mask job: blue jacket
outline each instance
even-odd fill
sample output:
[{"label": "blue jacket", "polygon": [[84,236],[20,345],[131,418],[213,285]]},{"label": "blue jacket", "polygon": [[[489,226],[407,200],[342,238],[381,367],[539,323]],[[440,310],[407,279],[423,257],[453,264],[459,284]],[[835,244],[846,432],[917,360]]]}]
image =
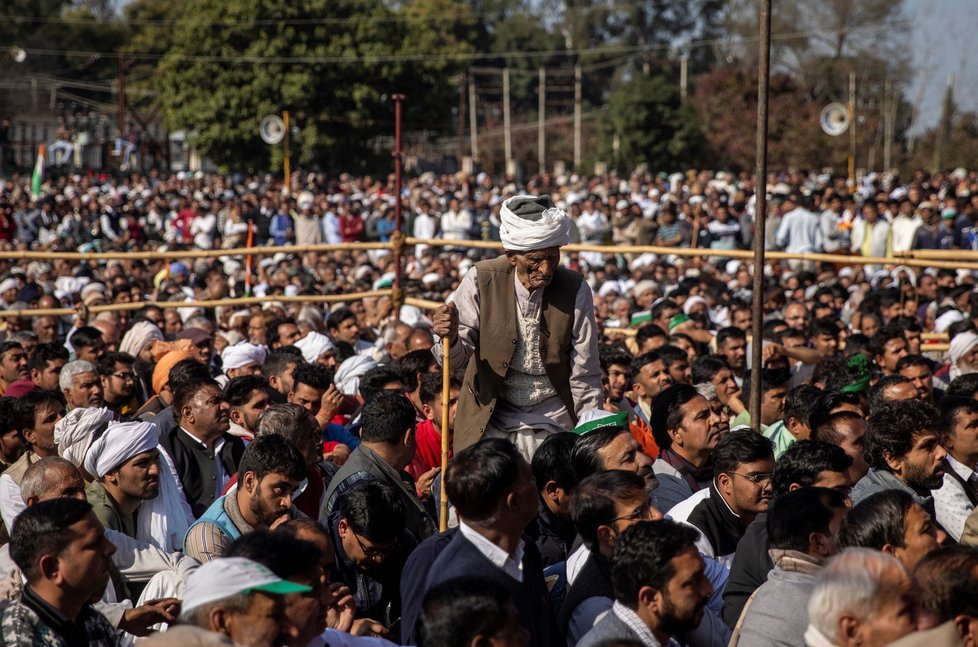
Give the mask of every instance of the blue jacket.
[{"label": "blue jacket", "polygon": [[188,530],[187,536],[193,527],[204,522],[208,522],[215,525],[232,541],[241,536],[241,533],[235,525],[227,513],[224,507],[226,495],[220,497],[213,502],[204,513]]}]

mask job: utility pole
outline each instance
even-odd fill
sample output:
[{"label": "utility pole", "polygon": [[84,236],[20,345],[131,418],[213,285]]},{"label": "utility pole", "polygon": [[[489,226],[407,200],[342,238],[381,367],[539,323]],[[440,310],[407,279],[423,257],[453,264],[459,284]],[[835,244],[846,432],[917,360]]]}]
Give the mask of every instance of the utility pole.
[{"label": "utility pole", "polygon": [[574,67],[574,155],[573,166],[575,172],[579,170],[581,165],[581,137],[582,99],[582,72],[581,67],[579,64]]},{"label": "utility pole", "polygon": [[479,154],[477,128],[477,109],[476,96],[475,75],[471,74],[469,78],[469,109],[470,139],[471,153],[474,164],[478,160]]},{"label": "utility pole", "polygon": [[760,373],[763,362],[762,326],[763,322],[765,243],[767,207],[767,147],[769,116],[769,104],[771,21],[772,0],[761,0],[759,12],[759,40],[758,99],[756,138],[755,227],[754,256],[752,284],[752,326],[751,391],[749,395],[749,408],[753,429],[761,431],[761,402]]},{"label": "utility pole", "polygon": [[680,87],[682,103],[686,104],[688,89],[688,68],[689,54],[684,52],[681,57],[680,64]]},{"label": "utility pole", "polygon": [[848,164],[848,177],[850,190],[855,189],[855,166],[856,144],[856,123],[855,114],[856,92],[856,76],[853,70],[849,75],[849,92],[848,111],[849,123],[850,145]]},{"label": "utility pole", "polygon": [[284,180],[286,195],[292,196],[291,181],[290,154],[290,115],[289,111],[284,111],[282,116],[284,127],[283,150],[283,164]]},{"label": "utility pole", "polygon": [[459,169],[461,169],[463,159],[465,155],[464,140],[465,118],[465,90],[467,83],[467,73],[462,73],[459,78],[459,93],[457,133],[458,145],[458,159]]},{"label": "utility pole", "polygon": [[883,144],[883,171],[886,172],[890,169],[891,159],[891,144],[892,138],[891,134],[892,122],[892,116],[891,103],[893,99],[891,95],[891,82],[887,77],[884,87],[884,107],[883,118],[884,122],[883,135],[884,139]]},{"label": "utility pole", "polygon": [[539,69],[538,106],[538,151],[539,173],[544,173],[546,168],[545,151],[546,142],[545,139],[545,117],[546,95],[546,73],[545,69],[542,65]]},{"label": "utility pole", "polygon": [[118,127],[120,137],[125,137],[126,131],[125,127],[126,119],[126,105],[125,72],[125,62],[123,58],[123,53],[119,51],[118,56]]},{"label": "utility pole", "polygon": [[503,81],[503,103],[504,137],[505,173],[509,175],[512,164],[512,141],[511,124],[510,101],[510,71],[508,67],[503,69],[502,75]]},{"label": "utility pole", "polygon": [[[392,94],[395,110],[395,147],[393,153],[395,177],[395,230],[399,239],[403,233],[402,190],[403,151],[402,146],[402,105],[405,98],[404,94]],[[402,245],[396,244],[393,251],[395,276],[394,281],[394,298],[395,306],[399,308],[403,303],[402,282],[403,266]]]}]

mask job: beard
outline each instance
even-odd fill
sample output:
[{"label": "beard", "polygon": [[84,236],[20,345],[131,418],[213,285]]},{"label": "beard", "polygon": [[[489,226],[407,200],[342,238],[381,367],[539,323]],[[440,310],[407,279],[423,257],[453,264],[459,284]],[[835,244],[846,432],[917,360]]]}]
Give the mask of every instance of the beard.
[{"label": "beard", "polygon": [[705,607],[705,599],[690,612],[683,614],[678,608],[674,606],[670,598],[664,594],[662,614],[660,618],[661,628],[664,633],[671,636],[684,632],[691,631],[697,627],[702,619]]},{"label": "beard", "polygon": [[943,472],[940,471],[935,473],[917,465],[907,463],[904,466],[904,481],[913,489],[920,493],[924,493],[928,490],[939,489],[943,483]]},{"label": "beard", "polygon": [[282,513],[267,506],[263,500],[259,496],[255,496],[252,500],[250,505],[250,509],[256,520],[259,526],[266,527],[270,527]]}]

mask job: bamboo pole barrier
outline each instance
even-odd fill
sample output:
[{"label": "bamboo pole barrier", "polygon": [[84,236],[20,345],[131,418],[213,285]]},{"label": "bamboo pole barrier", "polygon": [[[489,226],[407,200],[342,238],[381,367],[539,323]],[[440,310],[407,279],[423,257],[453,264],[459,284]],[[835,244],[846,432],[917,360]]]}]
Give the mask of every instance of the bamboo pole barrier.
[{"label": "bamboo pole barrier", "polygon": [[[178,250],[162,251],[63,252],[47,251],[0,251],[0,260],[67,260],[71,261],[106,260],[173,260],[224,257],[245,257],[249,255],[273,255],[277,253],[295,254],[346,251],[392,250],[394,244],[379,242],[279,246],[262,246],[247,248]],[[913,267],[925,267],[978,270],[978,253],[966,250],[916,250],[886,258],[823,254],[792,254],[772,251],[765,254],[767,258],[781,260],[801,260],[858,265],[907,265]],[[695,248],[644,246],[630,245],[606,246],[574,244],[561,247],[565,252],[596,252],[608,254],[635,254],[652,253],[662,255],[717,257],[746,260],[754,258],[751,250],[714,250]],[[405,245],[425,245],[433,247],[452,247],[503,250],[499,241],[426,239],[406,238]],[[941,259],[973,259],[973,262],[952,262]]]},{"label": "bamboo pole barrier", "polygon": [[350,243],[284,246],[262,246],[247,248],[181,250],[159,251],[123,251],[82,253],[78,252],[14,251],[0,251],[0,260],[124,260],[128,259],[149,260],[167,260],[209,258],[225,256],[239,257],[249,255],[273,255],[277,253],[298,254],[314,252],[387,250],[392,249],[392,243],[372,242],[368,243]]},{"label": "bamboo pole barrier", "polygon": [[449,336],[445,336],[442,340],[443,349],[442,358],[442,418],[440,422],[441,426],[441,471],[439,509],[439,532],[447,531],[448,523],[448,498],[446,488],[446,475],[450,452],[449,433],[450,389],[451,370],[450,365],[451,353]]},{"label": "bamboo pole barrier", "polygon": [[954,259],[961,258],[967,260],[978,260],[978,251],[970,250],[912,250],[904,252],[894,252],[894,258],[938,259]]},{"label": "bamboo pole barrier", "polygon": [[[970,263],[935,261],[916,259],[852,256],[835,254],[793,253],[771,251],[766,253],[767,258],[773,260],[796,260],[857,265],[905,265],[913,267],[925,267],[978,270],[978,262]],[[670,255],[700,257],[717,257],[746,260],[752,260],[754,255],[751,250],[716,250],[692,248],[625,245],[607,246],[573,244],[560,247],[563,252],[595,252],[609,254],[637,254],[652,253],[660,255]],[[470,241],[408,238],[406,243],[410,245],[424,244],[433,247],[461,247],[502,250],[502,244],[496,241]]]},{"label": "bamboo pole barrier", "polygon": [[405,305],[417,307],[423,310],[433,310],[445,304],[440,302],[412,297],[406,297],[404,301]]},{"label": "bamboo pole barrier", "polygon": [[[227,306],[247,306],[271,302],[294,303],[328,303],[354,301],[372,297],[391,296],[391,289],[332,295],[307,295],[263,297],[244,297],[215,300],[187,301],[146,301],[92,306],[86,309],[92,314],[141,309],[150,305],[164,309],[187,308],[209,308]],[[49,309],[0,310],[0,318],[24,318],[42,316],[68,316],[80,313],[80,309],[74,308]]]},{"label": "bamboo pole barrier", "polygon": [[[638,329],[630,328],[604,327],[603,334],[607,336],[615,335],[635,336]],[[921,339],[925,342],[948,342],[949,340],[947,333],[921,333]],[[426,304],[435,302],[425,302]],[[436,305],[432,307],[437,307],[437,303]],[[415,304],[421,307],[421,305]]]}]

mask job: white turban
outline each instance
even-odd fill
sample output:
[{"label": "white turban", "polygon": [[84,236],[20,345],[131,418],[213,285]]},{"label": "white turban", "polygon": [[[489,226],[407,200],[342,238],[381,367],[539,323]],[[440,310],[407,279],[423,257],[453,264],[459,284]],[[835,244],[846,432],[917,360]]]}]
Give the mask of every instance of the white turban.
[{"label": "white turban", "polygon": [[57,422],[54,429],[54,442],[58,449],[58,454],[78,467],[82,467],[95,430],[102,425],[113,421],[113,413],[107,408],[74,408]]},{"label": "white turban", "polygon": [[299,340],[294,344],[302,353],[303,358],[308,362],[312,363],[319,359],[324,353],[335,350],[334,344],[327,336],[315,331],[310,331],[306,336]]},{"label": "white turban", "polygon": [[500,215],[500,237],[505,250],[518,252],[523,252],[563,246],[570,242],[570,219],[561,209],[554,207],[549,197],[543,196],[518,195],[508,199],[502,204]]},{"label": "white turban", "polygon": [[377,366],[377,362],[368,356],[362,355],[356,355],[349,358],[342,363],[336,373],[334,380],[338,389],[345,395],[359,395],[359,379],[366,373],[373,368]]},{"label": "white turban", "polygon": [[0,281],[0,293],[6,292],[8,290],[12,289],[16,289],[19,287],[16,279],[10,278]]},{"label": "white turban", "polygon": [[144,422],[111,423],[104,433],[90,445],[85,457],[84,468],[90,475],[101,478],[137,455],[155,449],[160,442],[156,424]]},{"label": "white turban", "polygon": [[145,321],[140,321],[133,325],[123,337],[119,346],[119,352],[126,353],[136,358],[147,343],[151,341],[164,341],[164,336],[158,327],[152,323]]},{"label": "white turban", "polygon": [[958,366],[958,362],[972,350],[978,343],[978,335],[972,332],[964,332],[954,337],[949,344],[948,356],[951,366],[952,379],[962,374],[962,370]]},{"label": "white turban", "polygon": [[698,296],[690,296],[684,303],[683,308],[683,312],[688,315],[693,310],[694,306],[701,304],[707,304],[705,298]]},{"label": "white turban", "polygon": [[106,474],[139,454],[158,448],[160,453],[159,464],[159,494],[153,499],[143,502],[137,516],[137,539],[150,543],[168,552],[182,549],[184,536],[193,522],[193,516],[177,478],[174,464],[163,448],[158,446],[159,438],[156,424],[144,422],[110,423],[104,434],[92,443],[85,458],[84,464],[86,472],[100,479]]},{"label": "white turban", "polygon": [[934,332],[941,333],[947,332],[948,328],[955,323],[965,320],[966,318],[964,314],[957,310],[948,310],[936,319],[934,323]]},{"label": "white turban", "polygon": [[225,348],[221,355],[223,369],[226,371],[245,367],[254,364],[262,365],[266,358],[267,352],[265,347],[245,342],[242,342]]}]

